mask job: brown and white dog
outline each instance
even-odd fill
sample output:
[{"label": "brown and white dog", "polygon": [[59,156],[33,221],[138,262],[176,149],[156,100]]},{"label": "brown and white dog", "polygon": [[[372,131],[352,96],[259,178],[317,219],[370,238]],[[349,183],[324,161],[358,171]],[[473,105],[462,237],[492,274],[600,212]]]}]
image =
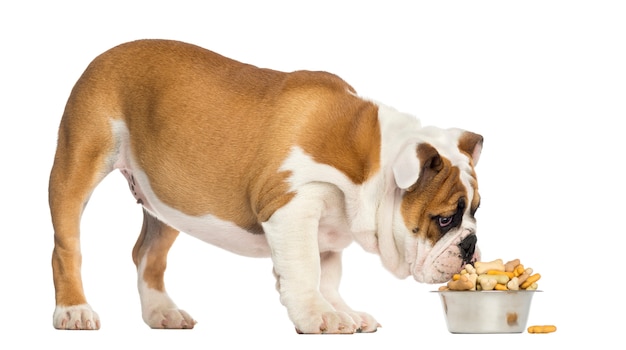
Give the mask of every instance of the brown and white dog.
[{"label": "brown and white dog", "polygon": [[287,73],[247,65],[187,43],[161,40],[141,40],[117,46],[96,58],[77,82],[68,100],[59,130],[57,150],[50,177],[49,200],[55,239],[52,262],[56,299],[53,326],[60,329],[99,329],[100,319],[87,303],[82,284],[79,233],[81,214],[94,188],[109,173],[117,168],[124,174],[138,203],[143,206],[144,224],[132,255],[137,268],[143,319],[152,328],[193,328],[196,321],[177,307],[165,291],[163,280],[167,254],[180,230],[238,255],[272,258],[280,298],[297,330],[303,333],[347,333],[376,331],[380,324],[369,314],[352,310],[338,294],[342,250],[355,241],[367,251],[380,255],[384,267],[401,279],[411,275],[420,283],[442,283],[468,263],[479,259],[474,214],[480,202],[474,168],[482,147],[482,136],[468,131],[421,126],[417,118],[358,96],[353,88],[336,76],[325,72],[299,71]]}]

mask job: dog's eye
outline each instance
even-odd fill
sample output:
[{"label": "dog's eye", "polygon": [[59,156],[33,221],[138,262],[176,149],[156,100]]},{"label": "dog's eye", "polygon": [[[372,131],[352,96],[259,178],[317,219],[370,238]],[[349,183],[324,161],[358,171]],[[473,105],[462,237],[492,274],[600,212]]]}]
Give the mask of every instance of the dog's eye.
[{"label": "dog's eye", "polygon": [[445,217],[438,217],[438,223],[441,228],[444,228],[450,225],[453,221],[454,215],[453,216]]}]

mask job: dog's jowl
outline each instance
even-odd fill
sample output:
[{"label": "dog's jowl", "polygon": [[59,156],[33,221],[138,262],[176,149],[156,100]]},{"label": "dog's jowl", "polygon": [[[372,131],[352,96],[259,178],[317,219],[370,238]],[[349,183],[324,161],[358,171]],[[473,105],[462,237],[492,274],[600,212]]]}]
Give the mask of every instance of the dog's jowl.
[{"label": "dog's jowl", "polygon": [[56,299],[53,326],[60,329],[98,329],[101,321],[84,296],[81,274],[80,217],[92,191],[107,174],[118,169],[127,180],[145,219],[131,256],[136,264],[143,319],[152,328],[193,328],[196,321],[167,295],[163,280],[168,252],[180,231],[242,256],[271,258],[280,299],[296,329],[303,333],[375,332],[380,324],[369,314],[351,309],[338,293],[342,250],[354,241],[366,251],[379,255],[383,266],[400,279],[411,276],[420,283],[444,283],[466,263],[479,259],[474,214],[480,203],[475,170],[482,146],[482,136],[468,131],[421,126],[419,119],[359,96],[351,86],[331,73],[310,71],[282,72],[241,63],[191,44],[163,40],[142,40],[119,45],[94,59],[73,88],[60,123],[57,150],[50,176],[49,200],[55,239],[52,262]]}]

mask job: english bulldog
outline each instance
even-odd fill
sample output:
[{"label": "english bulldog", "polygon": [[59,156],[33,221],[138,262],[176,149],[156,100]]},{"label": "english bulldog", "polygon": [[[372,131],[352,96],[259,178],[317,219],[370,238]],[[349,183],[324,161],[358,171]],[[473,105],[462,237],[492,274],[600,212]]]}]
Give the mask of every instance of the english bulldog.
[{"label": "english bulldog", "polygon": [[143,226],[131,256],[136,265],[143,320],[152,328],[193,328],[196,321],[167,295],[164,281],[167,253],[180,231],[242,256],[271,258],[280,300],[299,333],[347,333],[376,331],[380,324],[369,314],[351,309],[337,291],[341,275],[342,250],[355,241],[366,251],[379,255],[383,266],[400,279],[411,276],[420,283],[445,283],[466,264],[478,260],[475,214],[480,202],[475,171],[484,139],[478,134],[458,129],[422,126],[417,118],[358,95],[353,88],[336,75],[319,71],[282,72],[241,63],[189,43],[163,40],[139,40],[114,47],[93,60],[76,83],[67,102],[58,132],[58,143],[49,181],[49,202],[54,233],[52,264],[56,303],[52,324],[59,329],[100,329],[100,318],[87,302],[81,280],[80,219],[92,191],[107,174],[117,169],[124,175],[137,202],[143,209]]}]

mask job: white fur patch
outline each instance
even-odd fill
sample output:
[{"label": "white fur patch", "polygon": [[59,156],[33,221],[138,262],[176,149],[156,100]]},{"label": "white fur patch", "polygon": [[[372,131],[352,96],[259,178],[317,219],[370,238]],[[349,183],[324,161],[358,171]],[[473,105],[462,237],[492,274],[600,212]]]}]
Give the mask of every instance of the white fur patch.
[{"label": "white fur patch", "polygon": [[376,215],[378,199],[381,191],[380,184],[380,176],[374,176],[362,184],[358,185],[353,183],[349,178],[336,168],[328,165],[315,162],[312,157],[304,152],[301,148],[296,146],[292,148],[291,152],[281,166],[280,171],[289,171],[293,174],[288,179],[291,191],[297,192],[301,186],[312,183],[325,183],[333,185],[343,194],[344,198],[343,203],[336,203],[342,207],[345,205],[345,215],[352,232],[375,231],[376,227]]},{"label": "white fur patch", "polygon": [[83,330],[95,330],[100,328],[100,320],[98,314],[92,310],[91,306],[87,304],[80,304],[82,305],[64,306],[56,306],[53,316],[53,326],[58,329]]},{"label": "white fur patch", "polygon": [[281,303],[286,306],[290,318],[299,329],[305,332],[316,333],[326,329],[332,332],[343,329],[349,332],[354,332],[357,326],[353,319],[344,312],[338,312],[329,301],[324,298],[320,290],[321,268],[320,251],[341,250],[353,240],[347,230],[341,204],[343,197],[336,186],[320,182],[311,182],[299,185],[295,196],[290,202],[280,208],[262,225],[272,249],[272,257],[275,273],[277,277]]},{"label": "white fur patch", "polygon": [[149,287],[143,278],[146,262],[146,255],[141,260],[138,267],[138,289],[140,297],[142,310],[142,315],[144,322],[153,328],[173,328],[177,329],[186,328],[193,328],[195,322],[191,316],[184,311],[179,309],[166,292],[153,289]]}]

